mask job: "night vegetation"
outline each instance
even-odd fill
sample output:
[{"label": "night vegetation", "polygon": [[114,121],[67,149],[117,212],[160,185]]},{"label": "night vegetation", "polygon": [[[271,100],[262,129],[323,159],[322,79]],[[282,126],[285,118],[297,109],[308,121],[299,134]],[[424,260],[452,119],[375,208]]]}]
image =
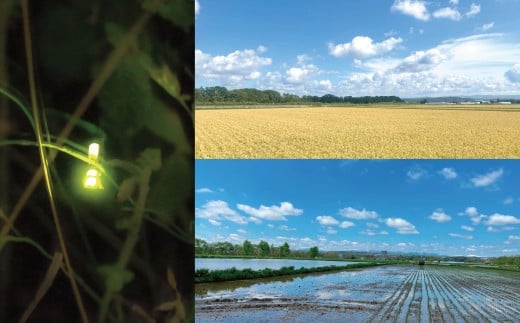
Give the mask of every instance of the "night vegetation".
[{"label": "night vegetation", "polygon": [[203,87],[195,89],[195,101],[197,105],[210,104],[307,104],[311,103],[346,104],[363,104],[386,103],[403,103],[403,100],[396,96],[367,96],[359,97],[345,96],[343,97],[330,94],[326,94],[322,96],[315,96],[305,95],[301,97],[293,94],[284,93],[282,94],[274,90],[240,89],[229,90],[219,85],[214,87]]},{"label": "night vegetation", "polygon": [[[193,263],[193,186],[194,130],[193,117],[194,29],[193,0],[164,1],[160,0],[94,1],[66,0],[31,1],[23,0],[1,0],[0,5],[0,322],[189,322],[194,320]],[[91,153],[87,146],[94,141],[100,145],[98,153]],[[84,178],[94,179],[87,187]]]}]

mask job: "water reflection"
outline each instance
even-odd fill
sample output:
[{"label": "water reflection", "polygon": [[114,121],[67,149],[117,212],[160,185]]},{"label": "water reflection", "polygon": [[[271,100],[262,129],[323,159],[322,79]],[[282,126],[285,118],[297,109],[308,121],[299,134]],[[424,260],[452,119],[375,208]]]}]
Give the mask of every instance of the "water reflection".
[{"label": "water reflection", "polygon": [[327,273],[320,273],[307,275],[289,276],[255,280],[200,284],[195,284],[196,301],[219,299],[229,299],[246,301],[256,299],[277,299],[281,298],[296,299],[305,298],[311,300],[317,300],[338,303],[348,298],[360,301],[370,301],[387,297],[391,290],[390,286],[402,282],[412,268],[397,266],[371,268]]},{"label": "water reflection", "polygon": [[249,268],[253,270],[259,270],[267,268],[274,269],[278,269],[285,267],[293,266],[295,268],[303,267],[308,268],[321,267],[334,265],[339,266],[344,266],[355,263],[357,262],[341,261],[313,260],[280,259],[254,259],[232,258],[195,258],[195,270],[205,268],[210,270],[227,269],[234,267],[239,270]]}]

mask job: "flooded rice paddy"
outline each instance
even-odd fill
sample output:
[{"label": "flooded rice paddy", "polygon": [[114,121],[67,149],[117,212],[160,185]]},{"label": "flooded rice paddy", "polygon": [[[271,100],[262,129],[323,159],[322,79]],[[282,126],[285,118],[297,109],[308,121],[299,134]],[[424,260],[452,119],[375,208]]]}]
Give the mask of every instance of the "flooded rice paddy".
[{"label": "flooded rice paddy", "polygon": [[356,262],[340,261],[303,260],[295,259],[255,259],[237,258],[233,259],[227,258],[195,258],[195,270],[205,268],[211,270],[229,269],[233,267],[239,270],[249,268],[253,270],[259,270],[267,268],[272,269],[278,269],[285,267],[293,266],[295,268],[299,268],[303,267],[308,268],[322,267],[335,265],[340,266],[345,266]]},{"label": "flooded rice paddy", "polygon": [[205,284],[196,284],[196,322],[214,322],[218,321],[235,322],[268,322],[287,321],[307,322],[311,321],[342,322],[348,321],[445,322],[475,321],[482,322],[517,322],[520,315],[520,273],[478,269],[465,269],[447,266],[427,266],[423,269],[413,266],[385,266],[358,270],[271,279]]}]

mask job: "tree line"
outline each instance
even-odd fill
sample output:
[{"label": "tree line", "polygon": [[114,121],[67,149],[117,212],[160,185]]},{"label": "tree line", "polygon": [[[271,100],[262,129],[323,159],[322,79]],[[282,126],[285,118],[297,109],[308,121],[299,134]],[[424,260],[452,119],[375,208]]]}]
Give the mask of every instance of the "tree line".
[{"label": "tree line", "polygon": [[232,104],[236,103],[249,104],[286,104],[325,103],[365,104],[384,103],[401,103],[405,101],[396,96],[366,96],[360,97],[344,96],[344,97],[331,94],[326,94],[322,96],[315,96],[305,95],[301,97],[297,95],[285,93],[280,93],[273,90],[260,90],[252,88],[238,89],[229,90],[221,86],[213,87],[201,87],[195,89],[195,100],[196,104]]},{"label": "tree line", "polygon": [[495,265],[504,266],[518,266],[520,269],[520,256],[503,256],[501,257],[495,258],[491,260],[491,264]]},{"label": "tree line", "polygon": [[258,244],[254,244],[250,241],[246,240],[241,244],[233,244],[229,242],[219,242],[209,243],[202,239],[195,238],[195,256],[235,256],[258,257],[276,257],[285,258],[289,257],[300,258],[317,258],[320,254],[317,246],[311,247],[308,251],[298,250],[292,250],[287,242],[280,246],[268,245],[270,244],[262,239]]}]

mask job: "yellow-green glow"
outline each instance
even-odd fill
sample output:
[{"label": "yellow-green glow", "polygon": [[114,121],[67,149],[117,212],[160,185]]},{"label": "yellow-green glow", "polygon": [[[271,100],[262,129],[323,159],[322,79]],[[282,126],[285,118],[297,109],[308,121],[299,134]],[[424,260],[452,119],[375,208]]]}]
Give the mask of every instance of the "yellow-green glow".
[{"label": "yellow-green glow", "polygon": [[99,154],[100,147],[98,143],[92,143],[89,145],[88,154],[88,158],[94,161],[97,161]]},{"label": "yellow-green glow", "polygon": [[[104,189],[101,181],[101,174],[98,170],[94,168],[88,169],[85,178],[84,176],[83,184],[84,188],[97,190]],[[98,143],[91,143],[88,148],[88,159],[94,162],[97,162],[99,155],[100,147]]]},{"label": "yellow-green glow", "polygon": [[98,171],[98,170],[92,168],[87,171],[87,172],[85,177],[83,183],[84,188],[89,189],[103,189],[103,186],[101,180],[101,175]]}]

